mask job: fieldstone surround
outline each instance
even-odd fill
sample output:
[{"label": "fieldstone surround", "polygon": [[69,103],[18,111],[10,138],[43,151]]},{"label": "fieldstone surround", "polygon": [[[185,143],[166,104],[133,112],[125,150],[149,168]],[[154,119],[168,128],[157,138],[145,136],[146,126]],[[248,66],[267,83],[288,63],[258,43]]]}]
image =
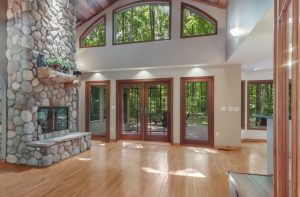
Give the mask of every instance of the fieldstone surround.
[{"label": "fieldstone surround", "polygon": [[[37,147],[34,148],[26,145],[31,142],[64,135],[67,133],[77,131],[77,111],[78,97],[76,88],[65,88],[65,84],[61,83],[44,83],[38,78],[36,68],[38,55],[41,54],[63,58],[75,63],[76,21],[74,1],[64,0],[8,0],[7,19],[8,17],[7,28],[8,37],[7,40],[7,50],[6,54],[8,61],[7,71],[8,75],[7,104],[8,111],[7,130],[7,162],[39,166],[48,166],[49,162],[43,162],[43,157],[48,150]],[[38,116],[37,112],[39,107],[48,107],[51,106],[69,107],[69,130],[55,132],[51,134],[43,134],[37,123]],[[76,145],[80,146],[80,142],[72,141],[62,145],[67,149]],[[56,157],[54,162],[59,161]],[[65,157],[60,155],[62,160]]]},{"label": "fieldstone surround", "polygon": [[45,140],[34,141],[27,144],[27,148],[30,152],[30,155],[35,155],[29,161],[21,160],[20,163],[24,162],[24,164],[40,167],[44,167],[49,166],[55,163],[65,159],[69,158],[82,152],[90,148],[91,146],[91,133],[75,132],[77,133],[65,135],[61,137],[56,137]]}]

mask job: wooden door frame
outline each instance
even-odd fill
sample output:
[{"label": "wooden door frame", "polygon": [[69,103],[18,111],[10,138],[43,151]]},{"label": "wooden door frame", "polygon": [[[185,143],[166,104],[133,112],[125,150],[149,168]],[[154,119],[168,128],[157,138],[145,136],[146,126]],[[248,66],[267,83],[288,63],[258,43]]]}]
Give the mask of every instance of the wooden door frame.
[{"label": "wooden door frame", "polygon": [[[299,143],[299,111],[299,73],[299,18],[299,0],[274,0],[274,11],[275,15],[274,20],[275,23],[274,28],[274,81],[275,86],[274,91],[274,148],[273,152],[274,162],[274,197],[283,197],[287,196],[289,192],[291,193],[291,197],[298,197],[298,180],[299,176],[298,161],[298,155],[300,150]],[[288,69],[282,65],[286,65],[288,61],[287,56],[287,43],[288,9],[291,3],[293,7],[292,26],[293,26],[292,33],[292,45],[293,49],[292,56],[292,105],[291,109],[292,123],[292,150],[291,159],[292,163],[291,170],[291,192],[289,188],[288,182],[289,178],[289,169],[288,165],[289,159],[289,153],[288,132],[288,120],[286,116],[288,112],[287,103],[288,79],[287,75]]]},{"label": "wooden door frame", "polygon": [[90,107],[89,109],[90,102],[89,97],[90,99],[90,90],[89,92],[90,87],[94,84],[103,85],[105,85],[106,89],[106,112],[106,129],[105,136],[100,136],[92,135],[92,139],[95,140],[101,140],[109,142],[110,140],[110,80],[104,80],[100,81],[86,81],[85,84],[85,99],[86,97],[85,104],[85,128],[88,133],[89,131],[89,124],[90,116],[89,118],[90,112]]},{"label": "wooden door frame", "polygon": [[[173,78],[153,78],[151,79],[137,79],[121,80],[117,80],[116,83],[116,139],[118,140],[122,140],[122,122],[121,124],[122,116],[122,112],[121,108],[120,108],[122,104],[121,89],[122,85],[126,84],[155,83],[168,83],[169,85],[169,99],[168,103],[169,107],[168,114],[169,114],[168,118],[169,138],[170,138],[168,142],[172,143],[173,145]],[[144,131],[146,126],[143,123],[143,129]],[[145,95],[144,91],[140,94]],[[160,140],[155,140],[158,141],[162,141]],[[142,105],[144,105],[143,102]],[[141,120],[144,121],[146,120]]]},{"label": "wooden door frame", "polygon": [[[204,77],[181,77],[180,80],[180,144],[183,145],[201,146],[208,147],[214,147],[214,76],[206,76]],[[185,137],[186,130],[185,123],[186,125],[185,106],[185,97],[184,95],[185,91],[185,87],[184,85],[186,81],[190,81],[194,82],[201,81],[208,81],[209,86],[210,84],[208,96],[208,101],[210,101],[208,104],[209,121],[208,130],[208,144],[201,143],[200,144],[198,140],[186,140]]]}]

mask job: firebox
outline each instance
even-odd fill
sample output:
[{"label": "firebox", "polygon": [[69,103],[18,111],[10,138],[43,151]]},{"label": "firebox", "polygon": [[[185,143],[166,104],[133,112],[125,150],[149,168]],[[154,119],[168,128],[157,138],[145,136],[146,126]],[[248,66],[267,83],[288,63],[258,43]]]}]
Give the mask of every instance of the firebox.
[{"label": "firebox", "polygon": [[42,107],[38,109],[38,123],[41,128],[43,133],[49,133],[55,131],[65,130],[68,129],[68,107]]}]

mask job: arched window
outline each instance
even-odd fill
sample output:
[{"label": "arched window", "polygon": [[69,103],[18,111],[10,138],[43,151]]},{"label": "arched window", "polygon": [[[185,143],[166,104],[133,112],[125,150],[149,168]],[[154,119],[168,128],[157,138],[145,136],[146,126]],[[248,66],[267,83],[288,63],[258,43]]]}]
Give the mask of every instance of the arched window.
[{"label": "arched window", "polygon": [[114,10],[113,15],[114,13],[114,39],[113,44],[123,44],[143,42],[152,41],[162,40],[166,40],[170,39],[171,35],[170,27],[171,17],[170,1],[155,1],[151,2],[147,1],[147,2],[136,3],[128,5],[124,7]]},{"label": "arched window", "polygon": [[94,47],[98,47],[105,46],[106,42],[105,35],[106,37],[105,30],[106,32],[105,21],[105,16],[102,16],[101,18],[94,23],[84,32],[80,38],[80,46],[81,48]]},{"label": "arched window", "polygon": [[193,6],[183,3],[181,5],[181,37],[183,38],[201,36],[213,35],[217,34],[217,21],[212,17],[203,11]]}]

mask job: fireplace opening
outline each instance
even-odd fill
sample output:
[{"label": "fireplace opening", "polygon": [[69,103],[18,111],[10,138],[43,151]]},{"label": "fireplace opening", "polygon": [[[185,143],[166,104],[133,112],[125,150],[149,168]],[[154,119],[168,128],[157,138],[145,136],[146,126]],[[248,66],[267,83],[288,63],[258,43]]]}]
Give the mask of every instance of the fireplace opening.
[{"label": "fireplace opening", "polygon": [[40,107],[38,111],[38,123],[41,127],[43,133],[49,133],[51,132],[64,130],[68,129],[68,107]]}]

